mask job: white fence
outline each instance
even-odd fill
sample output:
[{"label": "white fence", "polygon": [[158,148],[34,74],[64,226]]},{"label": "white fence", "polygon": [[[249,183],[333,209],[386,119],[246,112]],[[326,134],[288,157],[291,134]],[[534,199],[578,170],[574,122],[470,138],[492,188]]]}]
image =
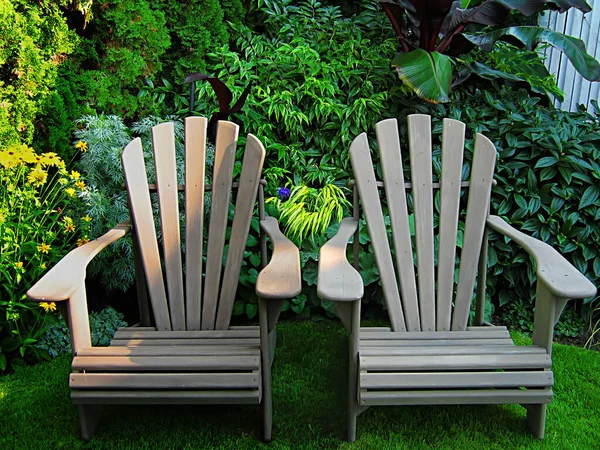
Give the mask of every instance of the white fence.
[{"label": "white fence", "polygon": [[[594,99],[598,101],[600,92],[600,82],[589,82],[578,73],[565,55],[552,47],[548,47],[544,52],[546,59],[545,63],[550,73],[555,75],[559,88],[565,92],[565,100],[561,102],[556,100],[555,105],[563,110],[576,111],[581,103],[591,112],[595,111],[590,101]],[[566,13],[550,12],[546,10],[540,18],[540,24],[562,33],[582,39],[585,43],[588,54],[600,61],[600,4],[599,0],[591,1],[587,1],[594,9],[584,16],[580,11],[573,8]]]}]

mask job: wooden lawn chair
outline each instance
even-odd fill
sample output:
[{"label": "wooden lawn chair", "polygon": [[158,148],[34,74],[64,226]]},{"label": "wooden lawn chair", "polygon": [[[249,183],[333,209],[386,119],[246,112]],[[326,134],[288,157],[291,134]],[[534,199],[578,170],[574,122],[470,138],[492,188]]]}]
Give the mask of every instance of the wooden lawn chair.
[{"label": "wooden lawn chair", "polygon": [[[551,366],[553,328],[568,300],[594,296],[597,289],[556,251],[546,244],[516,230],[499,217],[488,214],[496,153],[494,145],[483,135],[477,133],[469,183],[462,180],[465,124],[456,120],[444,119],[441,155],[441,182],[433,182],[430,116],[412,114],[408,119],[411,183],[405,183],[396,119],[384,120],[376,125],[383,182],[376,179],[366,134],[359,135],[351,145],[350,154],[354,175],[354,216],[343,220],[336,235],[320,249],[318,292],[321,298],[333,301],[349,334],[349,383],[347,439],[355,441],[357,416],[368,407],[375,405],[496,404],[520,404],[526,407],[529,427],[536,437],[543,438],[546,406],[552,399],[553,376]],[[484,318],[488,232],[491,228],[522,246],[537,263],[537,288],[532,346],[515,346],[506,328],[485,323]],[[364,213],[378,268],[391,328],[360,328],[360,301],[363,294],[363,282],[358,271],[358,241],[359,199]],[[454,283],[457,230],[462,188],[469,188],[458,281]],[[413,200],[416,258],[414,266],[409,219],[410,195]],[[396,261],[388,239],[381,205],[388,207]],[[354,233],[354,268],[346,260],[346,244]],[[434,228],[434,193],[440,189],[439,226]],[[477,283],[474,326],[468,326],[476,275]]]},{"label": "wooden lawn chair", "polygon": [[[101,237],[72,251],[44,276],[27,294],[31,300],[62,302],[71,331],[74,356],[69,380],[73,404],[78,405],[82,437],[89,440],[98,421],[98,407],[107,404],[263,404],[263,439],[271,440],[272,419],[270,375],[275,343],[275,325],[284,299],[296,296],[301,290],[299,251],[281,232],[274,218],[264,216],[263,182],[260,177],[266,150],[254,135],[248,135],[239,182],[232,183],[232,172],[235,162],[238,126],[229,122],[219,122],[212,185],[205,185],[205,160],[207,119],[192,116],[185,120],[185,186],[177,185],[174,127],[170,122],[153,127],[153,145],[157,184],[148,185],[141,141],[137,137],[124,148],[122,159],[130,203],[132,222],[120,224]],[[84,280],[87,265],[99,251],[128,233],[132,233],[136,258],[137,289],[141,320],[140,326],[119,329],[109,347],[92,347],[90,333]],[[244,252],[258,193],[262,264],[267,264],[267,248],[263,231],[268,234],[273,244],[272,261],[257,275],[256,292],[259,297],[259,326],[229,326]],[[203,238],[204,198],[207,191],[212,192],[205,270],[203,278]],[[232,187],[237,192],[225,267],[222,263]],[[162,252],[157,239],[150,194],[155,192],[159,200],[162,243]],[[180,234],[180,192],[185,196],[185,274],[182,268],[182,240]],[[149,297],[154,326],[150,323]]]}]

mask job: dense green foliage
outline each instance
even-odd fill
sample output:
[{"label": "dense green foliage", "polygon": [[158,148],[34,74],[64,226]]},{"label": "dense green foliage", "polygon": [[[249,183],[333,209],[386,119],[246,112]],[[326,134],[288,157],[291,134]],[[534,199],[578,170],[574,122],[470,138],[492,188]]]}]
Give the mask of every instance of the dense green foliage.
[{"label": "dense green foliage", "polygon": [[[110,307],[108,307],[99,312],[91,312],[89,316],[92,346],[109,346],[112,339],[118,327],[122,327],[127,326],[123,315]],[[72,352],[70,331],[63,318],[59,316],[54,323],[44,328],[44,333],[36,347],[47,352],[53,358],[63,354],[69,354]]]},{"label": "dense green foliage", "polygon": [[[278,323],[278,340],[272,375],[274,423],[273,441],[269,444],[260,442],[261,414],[259,405],[200,406],[162,405],[145,406],[119,405],[108,407],[103,411],[102,420],[91,441],[87,443],[79,438],[77,408],[72,405],[67,381],[71,361],[66,355],[49,362],[20,370],[15,374],[0,378],[0,426],[7,431],[0,434],[0,447],[15,450],[38,448],[93,449],[137,448],[144,449],[167,448],[278,449],[399,449],[510,449],[549,450],[562,449],[585,450],[596,448],[600,437],[600,428],[594,425],[600,421],[600,392],[597,374],[600,370],[600,353],[558,344],[553,347],[554,401],[548,407],[545,439],[541,441],[532,437],[527,428],[525,409],[518,405],[408,406],[396,407],[374,407],[358,417],[358,434],[356,443],[344,442],[346,400],[345,383],[347,371],[345,332],[340,324],[332,322],[285,322]],[[513,333],[515,339],[524,343],[530,342]]]}]

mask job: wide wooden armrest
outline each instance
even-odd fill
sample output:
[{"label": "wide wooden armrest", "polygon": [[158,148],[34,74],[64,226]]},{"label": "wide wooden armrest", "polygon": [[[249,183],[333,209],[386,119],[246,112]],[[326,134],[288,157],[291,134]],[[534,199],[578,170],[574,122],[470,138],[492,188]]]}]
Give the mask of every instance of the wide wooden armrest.
[{"label": "wide wooden armrest", "polygon": [[42,302],[53,301],[51,302],[61,301],[69,299],[80,285],[85,276],[86,267],[89,263],[100,251],[113,242],[122,237],[130,231],[131,225],[128,221],[117,225],[104,235],[73,250],[64,257],[51,269],[31,288],[27,291],[27,296],[30,300]]},{"label": "wide wooden armrest", "polygon": [[518,231],[498,216],[488,216],[487,225],[494,230],[512,239],[529,253],[536,260],[538,281],[544,283],[552,294],[558,297],[569,299],[575,299],[591,297],[596,295],[597,289],[592,283],[551,246],[539,240]]},{"label": "wide wooden armrest", "polygon": [[273,245],[273,253],[270,261],[268,265],[262,269],[257,278],[256,287],[256,294],[260,297],[266,299],[280,299],[293,298],[301,293],[301,284],[300,257],[298,248],[280,231],[277,220],[272,217],[266,217],[260,224],[261,228],[267,233],[271,240]]},{"label": "wide wooden armrest", "polygon": [[346,257],[346,250],[348,241],[358,227],[358,220],[351,218],[347,218],[342,220],[338,231],[335,236],[324,245],[320,251],[318,270],[317,293],[320,298],[331,301],[342,301],[346,302],[359,300],[363,297],[364,284],[359,272],[349,263]]}]

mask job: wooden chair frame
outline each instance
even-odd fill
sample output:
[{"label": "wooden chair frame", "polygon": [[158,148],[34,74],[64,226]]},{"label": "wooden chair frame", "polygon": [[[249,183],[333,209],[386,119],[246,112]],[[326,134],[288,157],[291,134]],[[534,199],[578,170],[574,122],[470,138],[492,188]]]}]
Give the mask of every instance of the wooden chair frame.
[{"label": "wooden chair frame", "polygon": [[[355,441],[357,416],[372,405],[412,405],[516,403],[526,407],[529,427],[535,437],[543,438],[547,403],[552,399],[551,359],[553,328],[568,300],[594,296],[597,289],[555,250],[548,245],[516,230],[499,217],[488,214],[496,152],[492,142],[477,134],[470,182],[461,181],[465,125],[445,118],[442,151],[442,174],[440,183],[433,183],[431,171],[431,128],[429,115],[408,116],[412,183],[404,182],[397,123],[394,118],[378,123],[376,128],[385,182],[376,181],[366,134],[357,137],[349,148],[355,177],[353,218],[343,219],[336,235],[321,248],[319,261],[318,292],[320,297],[334,302],[342,322],[349,333],[348,406],[347,440]],[[537,287],[532,347],[515,347],[505,327],[495,327],[484,321],[488,230],[494,230],[513,240],[533,257],[537,265]],[[392,328],[360,328],[360,305],[364,290],[359,270],[359,235],[360,203],[365,214]],[[459,279],[454,299],[454,269],[460,188],[470,189]],[[436,296],[434,256],[433,191],[441,188],[440,237]],[[384,189],[387,193],[400,287],[397,283],[378,192]],[[413,190],[418,267],[418,299],[406,200],[404,191]],[[475,324],[469,328],[467,324],[476,275],[477,281]],[[352,266],[347,260],[346,245],[354,234]]]},{"label": "wooden chair frame", "polygon": [[[272,423],[271,367],[273,361],[276,336],[275,327],[284,299],[295,297],[301,290],[299,250],[280,232],[276,219],[264,216],[264,182],[260,178],[265,151],[257,137],[248,135],[239,183],[232,183],[232,171],[235,160],[238,126],[229,122],[219,121],[215,157],[213,185],[205,185],[205,152],[207,119],[189,116],[186,120],[186,185],[177,185],[174,127],[170,122],[153,127],[153,143],[157,184],[148,185],[140,138],[135,139],[125,147],[122,157],[133,224],[121,223],[101,237],[73,250],[43,276],[27,293],[29,300],[57,303],[70,328],[74,356],[70,378],[71,398],[78,405],[82,438],[88,441],[98,423],[100,407],[107,404],[263,404],[263,440],[271,441]],[[86,267],[100,250],[132,232],[140,324],[118,330],[109,348],[92,347],[85,289]],[[262,268],[256,282],[259,311],[259,327],[229,327],[246,242],[257,196],[259,208],[260,242]],[[206,281],[202,282],[204,194],[210,190],[212,202],[207,246]],[[179,192],[185,192],[186,220],[186,259],[185,296],[179,225]],[[239,187],[235,203],[235,210],[225,269],[222,265],[231,190]],[[159,252],[150,196],[154,192],[158,193],[163,248],[164,270]],[[268,264],[266,234],[272,240],[273,252]]]}]

